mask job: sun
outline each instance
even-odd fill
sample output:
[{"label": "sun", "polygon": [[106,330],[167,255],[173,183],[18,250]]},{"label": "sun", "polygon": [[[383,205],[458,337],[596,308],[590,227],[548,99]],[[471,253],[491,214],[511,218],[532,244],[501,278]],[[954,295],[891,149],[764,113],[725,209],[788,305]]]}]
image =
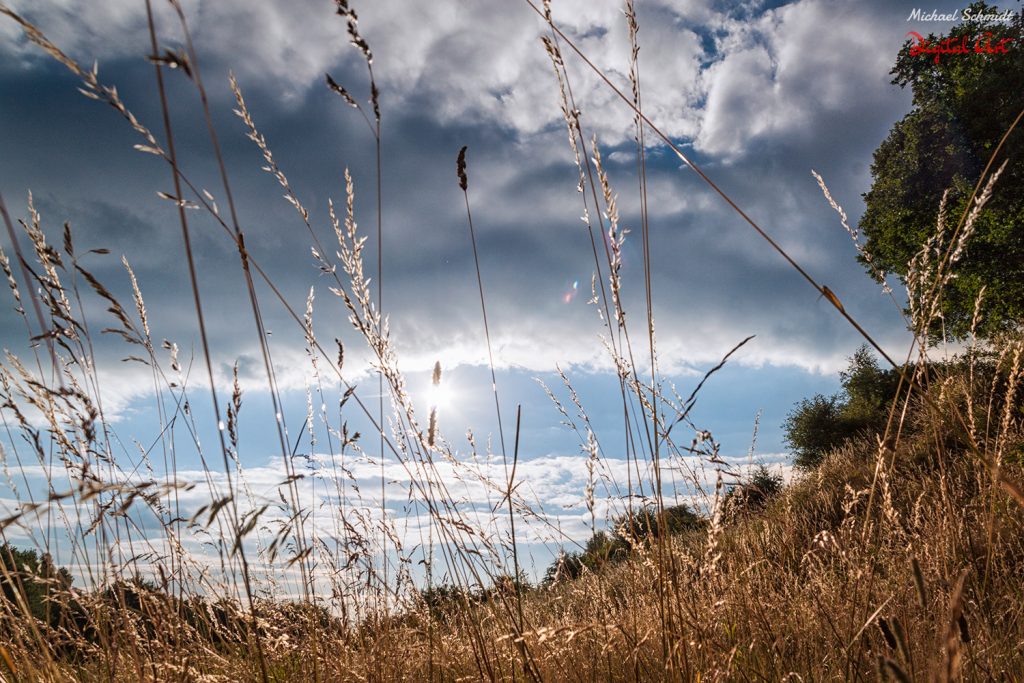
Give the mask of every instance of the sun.
[{"label": "sun", "polygon": [[450,377],[447,373],[442,373],[441,364],[439,360],[434,366],[423,395],[426,402],[428,412],[444,413],[452,408],[457,393],[453,388]]},{"label": "sun", "polygon": [[449,384],[443,382],[429,385],[427,392],[428,409],[432,410],[436,408],[440,412],[444,412],[452,406],[453,400],[453,392]]}]

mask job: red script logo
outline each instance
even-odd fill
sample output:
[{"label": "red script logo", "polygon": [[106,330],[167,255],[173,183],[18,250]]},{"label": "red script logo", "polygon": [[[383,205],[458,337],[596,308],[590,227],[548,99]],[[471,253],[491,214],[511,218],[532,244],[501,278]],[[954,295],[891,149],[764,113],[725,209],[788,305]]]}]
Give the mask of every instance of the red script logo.
[{"label": "red script logo", "polygon": [[910,46],[910,56],[927,55],[934,55],[934,63],[939,64],[942,55],[971,54],[1005,54],[1009,52],[1009,46],[1014,42],[1015,38],[998,38],[991,32],[987,32],[972,42],[969,36],[947,38],[941,41],[931,41],[915,31],[907,32],[906,37],[912,37],[916,42]]}]

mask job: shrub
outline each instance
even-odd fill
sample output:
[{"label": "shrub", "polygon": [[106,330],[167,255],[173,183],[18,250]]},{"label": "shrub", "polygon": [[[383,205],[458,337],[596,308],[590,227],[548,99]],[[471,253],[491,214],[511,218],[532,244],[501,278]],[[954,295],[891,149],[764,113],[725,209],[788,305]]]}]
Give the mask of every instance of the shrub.
[{"label": "shrub", "polygon": [[843,442],[849,435],[840,432],[840,399],[838,395],[827,397],[817,394],[810,399],[803,399],[789,414],[783,426],[786,444],[793,452],[795,466],[802,469],[811,469],[822,461],[825,455]]},{"label": "shrub", "polygon": [[[547,585],[577,578],[587,571],[598,571],[607,565],[620,562],[628,558],[633,547],[647,543],[661,536],[660,516],[655,506],[648,506],[630,515],[622,515],[613,520],[611,532],[602,530],[594,533],[588,541],[582,553],[563,553],[547,568],[543,582]],[[664,526],[669,536],[692,530],[703,529],[708,522],[685,504],[663,508]]]},{"label": "shrub", "polygon": [[729,515],[735,515],[740,513],[763,509],[767,502],[777,495],[783,489],[783,480],[781,475],[772,473],[765,465],[761,464],[755,468],[750,476],[744,481],[730,488],[726,494],[723,503],[724,508]]},{"label": "shrub", "polygon": [[802,469],[811,469],[818,465],[826,455],[852,437],[865,432],[877,432],[884,429],[888,406],[895,397],[900,375],[894,370],[882,370],[867,346],[861,346],[849,360],[849,365],[840,375],[843,392],[827,397],[820,394],[801,401],[789,414],[783,425],[785,443],[793,452],[795,466]]},{"label": "shrub", "polygon": [[[661,536],[660,517],[655,507],[649,506],[631,516],[627,515],[619,517],[615,522],[616,536],[624,541],[631,541],[631,545],[648,541]],[[666,507],[663,512],[667,534],[672,535],[695,529],[701,528],[706,524],[706,520],[695,512],[686,504]]]},{"label": "shrub", "polygon": [[582,576],[586,568],[580,553],[570,552],[563,552],[547,569],[543,581],[543,585],[550,585],[569,580],[574,580]]}]

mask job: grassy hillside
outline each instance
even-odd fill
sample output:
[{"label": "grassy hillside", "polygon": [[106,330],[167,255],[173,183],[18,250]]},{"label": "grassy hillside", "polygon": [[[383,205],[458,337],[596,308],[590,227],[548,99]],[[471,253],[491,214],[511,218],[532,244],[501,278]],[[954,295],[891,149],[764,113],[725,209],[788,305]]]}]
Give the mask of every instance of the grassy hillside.
[{"label": "grassy hillside", "polygon": [[[517,607],[513,594],[469,611],[453,609],[433,619],[421,612],[394,626],[385,649],[406,652],[386,677],[428,677],[432,665],[439,679],[490,677],[491,671],[478,668],[485,655],[499,678],[512,677],[524,650],[537,677],[546,680],[657,680],[675,674],[687,680],[879,680],[1020,680],[1024,669],[1024,509],[963,444],[965,439],[957,415],[966,407],[969,383],[961,370],[935,376],[931,390],[934,407],[913,400],[902,422],[897,448],[880,449],[875,437],[860,437],[832,452],[822,464],[784,489],[759,512],[738,511],[706,530],[686,531],[658,543],[637,546],[627,559],[574,579],[529,591],[522,600],[522,644],[503,627]],[[1020,429],[999,430],[1000,410],[975,386],[974,405],[991,437],[982,441],[982,454],[997,459],[1007,477],[1022,480]],[[422,657],[433,646],[433,664]]]},{"label": "grassy hillside", "polygon": [[[933,372],[927,399],[913,398],[901,413],[895,449],[880,447],[877,435],[854,437],[766,501],[752,507],[736,499],[711,521],[637,539],[620,527],[620,537],[635,538],[615,561],[590,562],[573,578],[557,578],[535,587],[507,580],[483,588],[434,588],[393,614],[372,614],[356,625],[322,610],[272,599],[258,601],[256,627],[272,680],[300,680],[314,661],[323,680],[444,680],[529,678],[539,680],[901,680],[1020,680],[1024,665],[1024,510],[1018,489],[999,485],[981,458],[997,465],[1004,481],[1024,481],[1024,442],[1012,389],[1019,385],[1019,351],[1002,355],[1000,373],[975,368],[973,389],[966,365],[946,365]],[[233,601],[177,600],[154,584],[126,582],[97,594],[71,593],[69,581],[50,577],[37,565],[19,573],[9,560],[5,573],[4,658],[9,672],[59,678],[134,680],[139,676],[167,680],[248,680],[260,674],[243,646],[251,634],[245,607]],[[973,453],[960,419],[973,411],[980,451]],[[15,595],[31,593],[29,620]],[[39,599],[44,586],[53,602]]]},{"label": "grassy hillside", "polygon": [[[138,137],[138,150],[165,163],[175,190],[160,197],[174,206],[189,275],[182,311],[196,322],[194,372],[175,343],[152,336],[142,287],[126,258],[123,263],[131,301],[123,303],[88,267],[90,257],[67,224],[59,235],[48,232],[31,198],[19,232],[0,201],[14,254],[0,253],[14,309],[29,338],[25,360],[7,352],[0,363],[0,407],[5,431],[3,473],[10,514],[0,521],[0,681],[622,681],[1024,680],[1024,446],[1020,323],[1008,319],[1001,336],[982,340],[975,333],[985,289],[979,288],[974,319],[956,355],[939,351],[931,331],[942,326],[941,303],[1003,167],[989,165],[957,216],[947,216],[945,198],[930,236],[907,266],[905,299],[891,296],[915,341],[905,360],[888,355],[843,303],[728,197],[642,112],[634,3],[626,2],[632,94],[615,93],[635,116],[641,217],[636,282],[623,275],[624,227],[597,142],[578,115],[565,59],[573,53],[604,77],[546,12],[537,7],[575,162],[594,261],[593,297],[626,421],[626,482],[612,482],[594,426],[566,375],[567,402],[548,394],[581,443],[588,481],[582,496],[595,533],[581,554],[565,554],[538,586],[523,571],[521,525],[537,520],[554,528],[567,550],[572,539],[519,488],[519,423],[500,433],[501,454],[468,439],[472,453],[458,450],[440,432],[436,400],[423,419],[414,408],[389,327],[356,216],[355,188],[347,169],[342,199],[326,204],[326,224],[315,227],[231,77],[238,117],[307,233],[315,268],[367,352],[373,375],[359,394],[345,367],[345,345],[316,338],[313,296],[292,303],[247,249],[211,116],[203,112],[223,192],[222,207],[178,163],[163,78],[174,69],[209,107],[182,11],[182,49],[160,52],[151,15],[153,61],[164,127],[156,134],[134,115],[117,92],[0,1],[0,9],[35,46],[72,72],[86,96],[112,107]],[[703,385],[732,355],[732,351],[683,398],[659,370],[653,312],[644,153],[652,143],[673,153],[716,192],[759,241],[848,328],[850,345],[866,344],[842,379],[843,395],[811,398],[796,407],[786,427],[798,471],[788,485],[764,469],[745,479],[722,455],[714,435],[694,423],[693,408]],[[269,305],[288,312],[311,372],[301,416],[328,436],[307,456],[323,468],[302,470],[277,412],[282,468],[270,501],[253,495],[239,434],[243,394],[235,363],[233,381],[218,384],[205,328],[204,292],[194,267],[190,215],[198,213],[229,252],[249,295],[236,305],[251,314],[273,409],[282,409],[263,314]],[[95,351],[101,339],[127,347],[126,359],[151,377],[161,432],[150,446],[133,443],[104,412]],[[376,145],[375,177],[381,178],[381,109],[371,53],[347,1],[335,5],[366,68],[366,94],[356,97],[328,75],[325,85],[366,120]],[[384,458],[408,476],[406,505],[421,526],[418,542],[409,542],[386,513],[384,465]],[[488,355],[492,352],[463,148],[452,168],[465,205]],[[345,467],[358,457],[380,469],[380,499],[355,496],[357,478]],[[594,495],[601,479],[627,490],[601,530]],[[481,487],[494,500],[485,519],[451,491],[456,483]],[[691,463],[692,499],[683,507],[669,493],[668,477]],[[179,476],[176,455],[187,448],[203,466],[192,482]],[[644,287],[647,308],[625,314],[623,290]],[[488,477],[476,466],[483,456],[504,465],[505,476]],[[216,426],[216,443],[200,444],[199,419]],[[353,413],[374,429],[367,439],[348,427]],[[6,543],[16,531],[38,541],[33,549]],[[819,177],[822,190],[859,246],[855,232]],[[61,544],[69,567],[57,567],[47,550]],[[194,415],[195,395],[209,402],[211,415]],[[498,424],[501,417],[493,361],[490,368]],[[443,368],[437,363],[432,384],[438,392]]]}]

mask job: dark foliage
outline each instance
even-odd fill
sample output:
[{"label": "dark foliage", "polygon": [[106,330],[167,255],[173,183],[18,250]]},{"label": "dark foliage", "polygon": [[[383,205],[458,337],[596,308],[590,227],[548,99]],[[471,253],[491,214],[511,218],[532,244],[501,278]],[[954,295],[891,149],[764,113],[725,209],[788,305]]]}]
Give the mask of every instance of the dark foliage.
[{"label": "dark foliage", "polygon": [[840,375],[843,391],[833,396],[816,395],[797,404],[783,425],[785,442],[793,451],[795,466],[804,469],[813,468],[831,451],[858,434],[877,432],[884,429],[888,407],[895,396],[899,381],[899,374],[894,370],[883,370],[866,346],[862,346],[849,360],[849,366]]},{"label": "dark foliage", "polygon": [[[909,40],[901,50],[892,71],[894,85],[912,88],[913,108],[892,130],[874,153],[871,189],[864,195],[866,208],[859,225],[876,268],[905,277],[912,257],[935,232],[938,209],[943,193],[949,188],[947,243],[991,154],[1024,105],[1024,45],[1021,40],[1024,12],[1018,12],[1012,23],[965,21],[943,36],[928,35],[924,40],[938,45],[948,38],[967,42],[969,53],[940,55],[910,53],[919,40]],[[957,269],[958,276],[945,288],[942,304],[943,321],[937,321],[931,335],[963,338],[968,334],[979,289],[986,286],[979,330],[985,337],[1020,326],[1024,309],[1024,132],[1020,130],[1009,137],[992,170],[1005,160],[1010,161],[977,223],[976,230]],[[978,40],[996,45],[1004,38],[1013,39],[1006,53],[987,54],[973,51]],[[996,8],[979,1],[970,5],[970,16],[996,12]]]},{"label": "dark foliage", "polygon": [[490,586],[469,589],[445,583],[434,585],[420,591],[420,596],[433,618],[447,621],[458,615],[466,616],[466,606],[485,604],[497,600],[515,601],[517,597],[533,589],[527,575],[522,570],[518,577],[508,574],[502,574],[493,578]]},{"label": "dark foliage", "polygon": [[648,506],[632,513],[620,516],[614,520],[610,531],[600,530],[592,535],[581,553],[564,553],[545,571],[544,584],[550,584],[578,578],[586,571],[599,571],[607,565],[617,563],[627,559],[634,548],[661,538],[663,527],[667,536],[704,528],[708,521],[685,504],[666,507],[660,516],[655,506]]},{"label": "dark foliage", "polygon": [[15,613],[23,612],[26,607],[33,618],[41,623],[56,627],[65,611],[61,609],[62,596],[66,595],[72,584],[73,579],[68,569],[56,567],[48,554],[39,555],[35,550],[23,550],[4,543],[0,548],[0,582],[4,599],[11,603]]},{"label": "dark foliage", "polygon": [[729,489],[726,494],[723,503],[727,516],[735,516],[739,514],[761,510],[773,498],[782,491],[784,485],[781,475],[772,473],[765,465],[761,464],[756,467],[747,479]]}]

